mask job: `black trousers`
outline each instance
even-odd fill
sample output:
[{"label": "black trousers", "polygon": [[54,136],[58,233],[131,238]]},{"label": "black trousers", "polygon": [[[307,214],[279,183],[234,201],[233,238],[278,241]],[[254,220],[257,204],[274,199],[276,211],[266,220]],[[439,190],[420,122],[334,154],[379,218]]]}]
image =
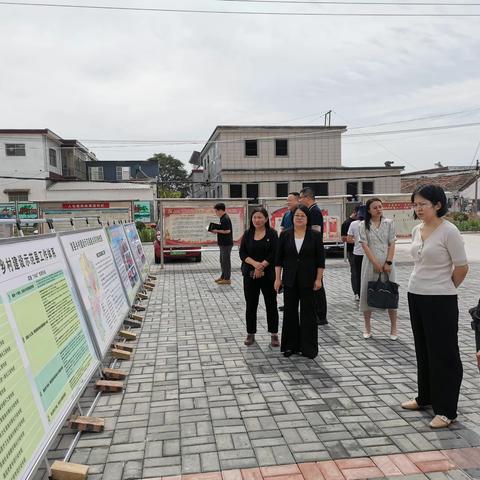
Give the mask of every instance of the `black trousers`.
[{"label": "black trousers", "polygon": [[253,279],[247,276],[243,277],[244,292],[246,303],[246,321],[248,334],[255,334],[257,330],[257,314],[260,292],[263,294],[266,309],[268,330],[271,333],[278,333],[279,318],[276,299],[277,294],[274,288],[274,278],[264,277],[257,279]]},{"label": "black trousers", "polygon": [[411,323],[414,337],[417,362],[418,382],[418,396],[416,400],[419,405],[432,405],[435,414],[445,416],[450,419],[456,418],[458,400],[463,373],[458,344],[458,300],[456,295],[419,295],[408,293],[408,299]]},{"label": "black trousers", "polygon": [[225,245],[219,245],[220,256],[221,274],[221,278],[226,280],[230,280],[231,274],[231,257],[232,245],[223,246]]},{"label": "black trousers", "polygon": [[352,290],[355,295],[356,293],[356,280],[355,271],[354,256],[353,252],[349,251],[347,251],[347,257],[350,267],[350,277]]},{"label": "black trousers", "polygon": [[[305,355],[313,357],[317,356],[318,352],[318,330],[314,307],[314,294],[313,287],[309,288],[300,288],[296,285],[292,287],[284,286],[284,315],[281,340],[281,352],[289,350],[297,352],[301,352]],[[300,316],[299,313],[299,305],[300,307]]]},{"label": "black trousers", "polygon": [[314,292],[314,306],[315,314],[317,318],[317,321],[322,322],[327,319],[327,302],[325,288],[325,279],[323,279],[322,284],[322,288]]},{"label": "black trousers", "polygon": [[361,270],[363,259],[363,255],[353,255],[354,259],[355,281],[355,288],[354,293],[360,295],[361,279]]}]

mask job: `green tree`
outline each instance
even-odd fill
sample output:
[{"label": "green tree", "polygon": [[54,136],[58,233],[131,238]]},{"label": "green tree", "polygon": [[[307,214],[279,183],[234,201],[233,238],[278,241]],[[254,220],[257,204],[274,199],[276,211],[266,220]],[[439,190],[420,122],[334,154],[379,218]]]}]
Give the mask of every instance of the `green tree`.
[{"label": "green tree", "polygon": [[157,195],[161,198],[165,198],[186,197],[189,192],[189,185],[187,181],[188,174],[182,162],[174,157],[163,153],[158,153],[153,155],[149,160],[155,160],[158,162],[159,170],[159,175],[157,187]]}]

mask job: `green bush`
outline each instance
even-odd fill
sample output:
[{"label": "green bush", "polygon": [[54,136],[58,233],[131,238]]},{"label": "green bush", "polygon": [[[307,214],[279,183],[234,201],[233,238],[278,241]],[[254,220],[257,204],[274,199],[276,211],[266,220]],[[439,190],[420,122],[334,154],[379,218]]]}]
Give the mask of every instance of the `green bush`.
[{"label": "green bush", "polygon": [[156,230],[154,229],[146,227],[140,230],[139,231],[139,236],[142,242],[146,243],[153,242],[155,241],[156,237]]},{"label": "green bush", "polygon": [[136,224],[136,227],[139,232],[142,230],[144,230],[146,227],[145,223],[141,222],[142,221],[138,221],[134,224]]},{"label": "green bush", "polygon": [[480,231],[480,219],[476,220],[477,219],[465,220],[457,220],[453,219],[452,221],[457,227],[460,231]]},{"label": "green bush", "polygon": [[457,222],[461,222],[468,221],[469,219],[468,214],[463,212],[454,212],[452,215],[453,220]]}]

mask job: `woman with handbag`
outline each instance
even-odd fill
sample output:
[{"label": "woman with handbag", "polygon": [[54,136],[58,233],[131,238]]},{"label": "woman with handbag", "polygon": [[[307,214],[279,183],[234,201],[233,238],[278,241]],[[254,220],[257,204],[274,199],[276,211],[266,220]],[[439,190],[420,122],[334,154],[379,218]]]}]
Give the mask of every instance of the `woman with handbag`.
[{"label": "woman with handbag", "polygon": [[274,264],[278,238],[276,231],[270,227],[268,213],[263,207],[253,208],[250,218],[250,227],[245,232],[242,238],[239,252],[242,263],[241,267],[243,278],[244,294],[246,302],[246,314],[247,336],[243,344],[250,346],[255,342],[255,336],[257,329],[257,314],[260,292],[263,294],[267,315],[268,330],[271,335],[271,346],[279,347],[278,330],[279,320],[274,282],[275,277]]},{"label": "woman with handbag", "polygon": [[[388,277],[391,282],[395,282],[395,266],[393,262],[395,251],[395,244],[396,238],[394,224],[393,220],[389,219],[383,217],[383,202],[378,198],[371,198],[366,202],[365,209],[365,220],[359,225],[359,239],[365,254],[362,263],[361,271],[360,310],[363,314],[364,318],[364,331],[363,336],[366,340],[372,337],[371,328],[371,318],[374,307],[368,306],[368,284],[369,282],[378,280],[380,275]],[[390,340],[397,340],[397,308],[388,308],[388,314],[391,322],[390,331]]]},{"label": "woman with handbag", "polygon": [[318,355],[318,329],[315,312],[314,292],[321,289],[325,264],[325,256],[321,233],[311,229],[309,225],[310,212],[306,206],[300,205],[293,212],[293,221],[294,227],[281,233],[276,257],[275,280],[274,289],[279,292],[283,282],[284,292],[284,316],[281,343],[281,350],[286,358],[300,351],[303,356],[312,359]]},{"label": "woman with handbag", "polygon": [[431,404],[435,416],[430,423],[431,428],[446,428],[456,419],[458,401],[463,374],[458,343],[458,304],[457,289],[469,271],[463,239],[457,227],[442,218],[448,212],[446,194],[440,186],[431,184],[418,187],[411,196],[415,217],[423,222],[413,228],[411,251],[414,261],[414,268],[409,280],[408,291],[408,298],[410,317],[414,338],[417,363],[418,397],[401,404],[402,408],[409,410],[420,410]]}]

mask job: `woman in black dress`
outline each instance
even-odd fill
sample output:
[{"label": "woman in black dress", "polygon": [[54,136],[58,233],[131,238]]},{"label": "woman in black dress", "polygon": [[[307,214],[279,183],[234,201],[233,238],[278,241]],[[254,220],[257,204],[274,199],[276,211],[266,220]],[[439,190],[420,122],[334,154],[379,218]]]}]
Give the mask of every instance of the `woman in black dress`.
[{"label": "woman in black dress", "polygon": [[284,317],[281,342],[281,350],[285,357],[301,352],[305,356],[312,359],[318,355],[318,335],[314,304],[314,292],[322,288],[323,275],[325,264],[325,257],[322,237],[320,233],[311,229],[309,225],[309,212],[306,206],[300,205],[293,213],[293,221],[294,227],[281,233],[277,253],[275,265],[276,275],[274,287],[278,293],[283,283],[284,291]]},{"label": "woman in black dress", "polygon": [[248,346],[254,344],[257,327],[257,313],[260,291],[263,295],[267,314],[268,331],[271,335],[271,344],[274,348],[279,346],[278,333],[278,315],[276,293],[273,286],[275,277],[274,264],[278,238],[276,231],[270,227],[268,213],[263,207],[253,208],[250,219],[250,228],[243,234],[239,252],[242,263],[242,271],[244,283],[244,292],[246,303],[246,313],[247,335],[244,344]]}]

